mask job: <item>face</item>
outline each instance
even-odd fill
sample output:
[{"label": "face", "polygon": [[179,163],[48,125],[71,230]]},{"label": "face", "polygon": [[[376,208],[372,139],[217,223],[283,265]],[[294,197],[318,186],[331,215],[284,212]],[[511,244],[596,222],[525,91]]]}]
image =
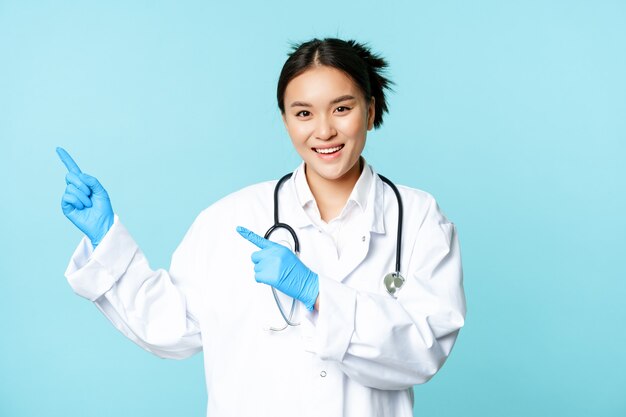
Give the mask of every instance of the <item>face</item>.
[{"label": "face", "polygon": [[307,179],[312,182],[320,179],[337,180],[355,177],[355,183],[360,173],[358,161],[365,145],[367,131],[372,129],[374,120],[374,99],[366,101],[363,93],[350,77],[340,70],[326,66],[316,66],[293,78],[286,87],[284,98],[285,111],[283,115],[283,120],[294,147],[306,164]]}]

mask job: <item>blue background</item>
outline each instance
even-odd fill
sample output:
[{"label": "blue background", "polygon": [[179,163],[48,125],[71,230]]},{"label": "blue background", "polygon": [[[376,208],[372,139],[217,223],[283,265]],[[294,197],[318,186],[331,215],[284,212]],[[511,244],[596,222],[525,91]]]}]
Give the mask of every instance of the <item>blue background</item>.
[{"label": "blue background", "polygon": [[26,1],[0,1],[0,224],[0,334],[0,416],[204,416],[206,399],[201,355],[185,361],[164,361],[145,352],[120,335],[89,302],[74,295],[62,275],[80,234],[59,210],[65,172],[53,149],[58,145],[66,147],[84,170],[98,177],[110,193],[114,207],[155,267],[168,267],[170,256],[198,212],[219,198],[248,184],[279,177],[300,162],[285,132],[275,102],[275,85],[291,41],[335,35],[367,42],[390,60],[390,75],[396,84],[384,127],[370,134],[364,156],[382,173],[397,182],[430,191],[458,227],[462,244],[468,311],[467,321],[449,361],[430,383],[416,387],[415,415],[425,416],[622,416],[626,415],[626,302],[625,234],[626,122],[626,1],[443,1],[437,2],[325,1],[306,2]]}]

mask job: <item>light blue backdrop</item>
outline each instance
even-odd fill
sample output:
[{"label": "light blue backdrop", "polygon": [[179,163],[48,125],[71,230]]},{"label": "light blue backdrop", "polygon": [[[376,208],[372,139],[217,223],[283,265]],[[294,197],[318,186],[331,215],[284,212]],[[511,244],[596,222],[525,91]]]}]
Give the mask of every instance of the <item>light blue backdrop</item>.
[{"label": "light blue backdrop", "polygon": [[60,212],[65,170],[53,151],[58,144],[67,148],[84,170],[99,177],[110,193],[114,207],[156,267],[168,267],[170,255],[199,211],[220,197],[250,183],[275,178],[298,165],[275,104],[275,85],[290,42],[333,35],[365,41],[388,58],[396,87],[384,128],[371,134],[364,156],[381,172],[400,183],[430,191],[460,230],[468,305],[467,323],[447,364],[429,384],[416,387],[415,416],[626,416],[626,271],[625,264],[626,92],[626,1],[496,1],[388,2],[375,1],[255,2],[61,2],[0,0],[0,212],[1,230],[0,295],[0,416],[204,416],[206,399],[201,356],[180,362],[159,360],[123,338],[89,302],[74,295],[62,275],[80,234]]}]

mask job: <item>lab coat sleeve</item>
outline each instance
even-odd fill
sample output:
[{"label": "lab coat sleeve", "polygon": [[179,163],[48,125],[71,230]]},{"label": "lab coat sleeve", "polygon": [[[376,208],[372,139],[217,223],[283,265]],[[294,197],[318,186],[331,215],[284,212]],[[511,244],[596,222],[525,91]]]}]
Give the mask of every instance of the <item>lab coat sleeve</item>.
[{"label": "lab coat sleeve", "polygon": [[201,350],[202,342],[198,323],[188,307],[190,303],[185,293],[191,290],[189,273],[193,262],[191,251],[193,236],[193,226],[173,256],[170,272],[161,269],[152,270],[146,258],[129,233],[116,217],[113,225],[95,251],[87,238],[83,239],[74,253],[66,271],[66,276],[70,285],[77,294],[92,301],[116,327],[122,333],[141,347],[163,358],[183,359]]},{"label": "lab coat sleeve", "polygon": [[455,226],[442,216],[433,198],[414,243],[410,263],[410,273],[396,300],[387,294],[377,294],[359,291],[326,277],[320,277],[320,309],[316,327],[316,348],[321,359],[336,361],[340,367],[351,379],[371,388],[391,390],[406,389],[414,385],[426,382],[439,370],[450,353],[460,328],[464,325],[465,308],[460,252]]}]

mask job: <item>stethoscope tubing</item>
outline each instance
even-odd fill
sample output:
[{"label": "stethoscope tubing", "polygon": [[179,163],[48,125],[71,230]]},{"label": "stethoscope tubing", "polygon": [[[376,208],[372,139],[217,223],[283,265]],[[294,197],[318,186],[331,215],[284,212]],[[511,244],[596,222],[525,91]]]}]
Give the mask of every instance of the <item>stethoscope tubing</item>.
[{"label": "stethoscope tubing", "polygon": [[381,180],[391,187],[396,197],[398,205],[398,221],[397,230],[396,253],[396,259],[395,272],[400,275],[401,261],[401,252],[402,236],[403,214],[403,205],[401,197],[399,191],[393,182],[387,178],[379,174],[378,175]]},{"label": "stethoscope tubing", "polygon": [[[265,239],[269,239],[272,233],[278,229],[283,228],[289,232],[294,242],[294,251],[299,257],[300,249],[299,239],[293,228],[287,224],[279,222],[279,190],[284,182],[291,178],[294,173],[288,173],[279,179],[274,189],[273,197],[274,209],[274,223],[267,231],[264,236]],[[403,206],[401,197],[399,191],[393,182],[378,173],[381,180],[389,186],[395,194],[398,205],[398,219],[396,249],[396,257],[395,272],[396,276],[400,276],[401,260],[402,229],[403,219]],[[271,287],[273,295],[281,315],[285,321],[286,325],[281,328],[276,328],[270,327],[270,330],[275,331],[283,330],[288,326],[298,326],[299,324],[292,321],[293,314],[295,309],[295,300],[293,300],[289,315],[289,317],[285,314],[284,309],[275,288]]]}]

